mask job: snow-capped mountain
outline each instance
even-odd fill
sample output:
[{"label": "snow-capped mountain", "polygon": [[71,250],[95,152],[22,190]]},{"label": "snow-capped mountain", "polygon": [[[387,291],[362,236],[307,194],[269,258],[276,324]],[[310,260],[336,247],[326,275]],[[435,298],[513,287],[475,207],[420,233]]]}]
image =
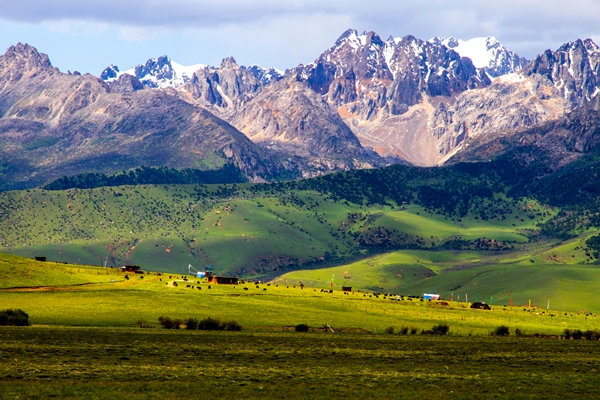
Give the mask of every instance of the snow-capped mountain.
[{"label": "snow-capped mountain", "polygon": [[[189,66],[185,66],[177,63],[166,56],[162,56],[154,59],[150,59],[144,64],[140,64],[126,71],[120,71],[118,66],[112,65],[108,67],[101,73],[100,78],[109,83],[113,83],[120,77],[125,74],[136,77],[145,87],[156,88],[176,88],[184,85],[191,81],[196,71],[203,70],[216,70],[216,68],[202,64],[197,64]],[[239,67],[246,70],[259,80],[264,86],[273,80],[281,79],[283,72],[273,68],[264,68],[258,65],[253,65],[249,67]]]},{"label": "snow-capped mountain", "polygon": [[305,80],[313,90],[328,97],[329,101],[338,107],[343,105],[349,113],[360,115],[365,119],[374,119],[380,111],[393,115],[403,114],[411,106],[421,102],[424,95],[433,96],[453,96],[465,90],[484,87],[492,83],[482,70],[477,70],[471,61],[444,46],[421,40],[409,35],[402,38],[390,38],[385,42],[374,32],[359,34],[356,30],[350,29],[341,35],[339,39],[314,62],[305,66],[301,65],[292,70],[287,70],[287,74],[297,73],[301,79]]},{"label": "snow-capped mountain", "polygon": [[207,66],[200,64],[186,66],[176,63],[166,56],[162,56],[154,59],[150,59],[144,64],[140,64],[128,70],[121,72],[117,66],[113,65],[106,68],[102,73],[100,78],[109,83],[117,79],[124,74],[135,76],[145,87],[157,88],[178,87],[184,85],[192,79],[194,72]]},{"label": "snow-capped mountain", "polygon": [[428,41],[438,45],[443,45],[455,51],[463,57],[470,58],[476,68],[483,68],[493,78],[520,70],[527,65],[528,60],[507,49],[493,36],[487,37],[479,37],[468,40],[463,40],[452,38],[446,38],[434,37]]}]

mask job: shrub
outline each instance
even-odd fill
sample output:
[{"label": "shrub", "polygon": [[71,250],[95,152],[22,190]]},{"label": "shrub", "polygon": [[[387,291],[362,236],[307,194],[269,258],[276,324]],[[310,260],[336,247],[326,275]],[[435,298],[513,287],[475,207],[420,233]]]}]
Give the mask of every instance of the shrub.
[{"label": "shrub", "polygon": [[405,335],[408,333],[409,328],[405,326],[402,326],[399,333]]},{"label": "shrub", "polygon": [[232,321],[227,321],[223,323],[223,326],[225,330],[230,331],[240,331],[242,330],[242,326],[236,321],[234,320],[230,320]]},{"label": "shrub", "polygon": [[572,331],[571,336],[574,339],[581,339],[583,336],[583,332],[581,330],[577,329]]},{"label": "shrub", "polygon": [[521,329],[517,328],[515,330],[515,335],[519,337],[525,336],[525,334]]},{"label": "shrub", "polygon": [[141,319],[136,322],[136,325],[141,328],[151,328],[151,326],[148,322],[143,319]]},{"label": "shrub", "polygon": [[491,334],[493,336],[507,336],[510,334],[509,331],[509,327],[508,327],[504,325],[500,325],[502,326],[498,326]]},{"label": "shrub", "polygon": [[571,329],[564,329],[564,334],[565,338],[570,339],[572,337],[572,333]]},{"label": "shrub", "polygon": [[224,327],[220,320],[214,318],[208,317],[201,320],[198,324],[197,329],[202,330],[222,330],[225,328]]},{"label": "shrub", "polygon": [[600,332],[599,332],[595,330],[587,330],[583,332],[583,337],[584,337],[588,340],[598,340],[598,339],[600,336]]},{"label": "shrub", "polygon": [[186,329],[191,330],[196,330],[198,326],[199,321],[195,318],[189,318],[185,320]]},{"label": "shrub", "polygon": [[295,326],[295,331],[298,332],[308,332],[309,330],[309,326],[306,324],[299,324]]},{"label": "shrub", "polygon": [[431,331],[433,334],[442,335],[446,335],[449,331],[449,325],[445,324],[439,324],[432,327]]},{"label": "shrub", "polygon": [[173,329],[175,324],[174,325],[174,320],[170,317],[166,316],[162,316],[158,318],[158,319],[163,328],[168,329]]},{"label": "shrub", "polygon": [[7,309],[0,311],[0,326],[30,326],[29,318],[28,314],[20,309]]},{"label": "shrub", "polygon": [[385,333],[390,334],[394,334],[395,332],[395,328],[392,326],[390,326],[385,329]]},{"label": "shrub", "polygon": [[174,318],[176,319],[173,319],[173,329],[180,329],[182,324],[184,323],[184,321],[178,318]]},{"label": "shrub", "polygon": [[410,334],[412,335],[417,334],[418,330],[418,328],[413,326],[414,327],[410,327]]}]

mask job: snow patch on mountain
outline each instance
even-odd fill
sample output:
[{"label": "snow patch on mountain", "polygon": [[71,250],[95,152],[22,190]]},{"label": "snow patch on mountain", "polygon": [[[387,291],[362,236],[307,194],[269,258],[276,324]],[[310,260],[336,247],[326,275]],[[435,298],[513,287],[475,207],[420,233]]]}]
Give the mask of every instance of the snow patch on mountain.
[{"label": "snow patch on mountain", "polygon": [[463,57],[470,58],[476,68],[483,68],[493,78],[503,75],[519,71],[527,65],[528,60],[507,49],[493,36],[487,37],[478,37],[467,40],[456,39],[451,37],[446,39],[438,37],[431,38],[429,42],[439,45],[443,45],[455,51]]},{"label": "snow patch on mountain", "polygon": [[109,83],[117,79],[122,75],[126,74],[137,77],[144,86],[155,88],[180,87],[191,80],[195,72],[206,67],[204,64],[198,64],[186,66],[173,61],[165,55],[158,58],[150,59],[144,64],[139,64],[132,68],[125,71],[120,71],[118,67],[114,65],[107,67],[100,76],[105,82]]}]

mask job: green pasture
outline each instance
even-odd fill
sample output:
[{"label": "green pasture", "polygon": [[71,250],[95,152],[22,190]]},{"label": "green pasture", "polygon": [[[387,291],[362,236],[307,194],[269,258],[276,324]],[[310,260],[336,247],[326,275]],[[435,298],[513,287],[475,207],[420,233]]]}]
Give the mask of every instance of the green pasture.
[{"label": "green pasture", "polygon": [[3,289],[16,287],[47,286],[61,286],[82,284],[87,283],[106,282],[114,278],[116,273],[109,269],[99,268],[84,266],[61,264],[50,262],[41,262],[17,256],[2,254],[0,257],[0,290]]},{"label": "green pasture", "polygon": [[600,361],[598,341],[555,340],[551,339],[406,335],[338,334],[281,332],[212,332],[154,329],[31,327],[0,329],[0,398],[89,398],[94,399],[137,398],[247,398],[326,399],[337,398],[360,399],[420,398],[435,399],[566,399],[597,398],[600,394],[597,378],[597,366]]},{"label": "green pasture", "polygon": [[[45,325],[134,326],[140,319],[156,325],[161,314],[182,319],[190,317],[202,318],[210,316],[227,320],[235,319],[244,326],[256,329],[268,329],[305,323],[317,328],[327,323],[335,328],[358,328],[381,333],[388,327],[414,326],[420,330],[430,328],[433,324],[448,323],[455,335],[486,335],[496,326],[503,324],[532,333],[559,334],[566,327],[572,326],[581,329],[595,329],[600,322],[594,316],[573,312],[563,312],[559,302],[553,303],[550,312],[555,316],[542,315],[543,309],[515,307],[495,307],[493,312],[468,309],[468,303],[454,301],[447,304],[405,298],[399,299],[392,294],[353,290],[350,294],[337,289],[330,293],[328,284],[313,287],[286,285],[274,282],[256,284],[249,282],[232,285],[210,285],[190,277],[185,280],[183,275],[129,274],[125,274],[111,269],[36,262],[17,257],[3,256],[2,274],[6,281],[0,293],[0,309],[21,308],[30,315],[32,323]],[[7,289],[24,286],[46,286],[42,288]],[[91,285],[67,286],[89,282]],[[482,288],[487,284],[483,273]],[[490,281],[499,279],[492,275]]]}]

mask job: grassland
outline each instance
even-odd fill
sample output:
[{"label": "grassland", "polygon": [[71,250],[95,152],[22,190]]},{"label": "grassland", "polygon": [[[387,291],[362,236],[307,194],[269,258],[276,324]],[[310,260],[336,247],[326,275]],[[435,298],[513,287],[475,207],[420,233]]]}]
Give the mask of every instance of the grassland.
[{"label": "grassland", "polygon": [[[189,317],[203,318],[209,316],[227,320],[235,320],[249,329],[273,329],[305,323],[318,328],[327,323],[335,328],[360,329],[380,334],[388,327],[414,326],[420,330],[431,328],[433,324],[445,323],[450,324],[454,335],[486,335],[498,325],[505,324],[514,331],[518,328],[525,332],[558,335],[567,327],[582,329],[598,329],[600,321],[589,313],[565,312],[559,308],[551,308],[548,314],[545,310],[519,306],[509,307],[498,307],[492,312],[469,309],[467,303],[454,301],[444,305],[438,302],[424,302],[410,299],[396,300],[395,296],[362,291],[347,293],[337,290],[329,294],[329,285],[303,288],[272,283],[228,285],[209,285],[190,278],[187,282],[179,275],[130,275],[126,279],[124,273],[99,268],[53,264],[47,266],[25,261],[9,270],[4,267],[4,276],[12,276],[13,280],[3,280],[0,289],[0,309],[19,308],[26,311],[34,324],[71,326],[76,325],[110,327],[132,327],[141,319],[158,326],[158,317],[164,315],[183,319]],[[86,281],[93,284],[77,285]]]},{"label": "grassland", "polygon": [[480,399],[484,398],[517,399],[525,398],[564,399],[597,398],[600,394],[597,382],[597,366],[600,362],[600,349],[597,342],[562,340],[414,336],[269,332],[216,333],[142,329],[110,329],[38,327],[21,329],[0,329],[0,398],[87,398],[91,399],[120,398],[279,398],[294,399],[347,398],[351,399],[374,398]]},{"label": "grassland", "polygon": [[[362,291],[329,293],[328,286],[316,287],[247,282],[236,285],[212,285],[179,275],[125,274],[112,269],[41,262],[10,255],[0,255],[0,309],[21,308],[29,314],[32,327],[0,327],[0,398],[170,398],[194,397],[211,398],[365,398],[466,398],[594,398],[600,395],[596,378],[600,352],[597,341],[551,339],[560,336],[565,329],[600,330],[600,319],[592,314],[524,307],[494,307],[494,311],[472,310],[463,302],[430,302]],[[243,327],[243,332],[216,332],[161,329],[157,318],[162,315],[180,319],[209,317],[238,321]],[[441,323],[450,325],[450,336],[423,335],[419,333]],[[511,337],[492,337],[488,334],[499,325],[509,326]],[[389,327],[414,329],[416,334],[385,334]],[[293,327],[302,322],[312,327],[309,333],[293,332]],[[405,261],[407,257],[422,257],[420,252],[408,252],[393,261]],[[477,253],[463,253],[464,261],[477,257]],[[426,261],[448,261],[448,254]],[[515,337],[517,328],[527,336]],[[333,328],[334,334],[322,327],[326,324]],[[142,320],[146,329],[136,327]]]}]

